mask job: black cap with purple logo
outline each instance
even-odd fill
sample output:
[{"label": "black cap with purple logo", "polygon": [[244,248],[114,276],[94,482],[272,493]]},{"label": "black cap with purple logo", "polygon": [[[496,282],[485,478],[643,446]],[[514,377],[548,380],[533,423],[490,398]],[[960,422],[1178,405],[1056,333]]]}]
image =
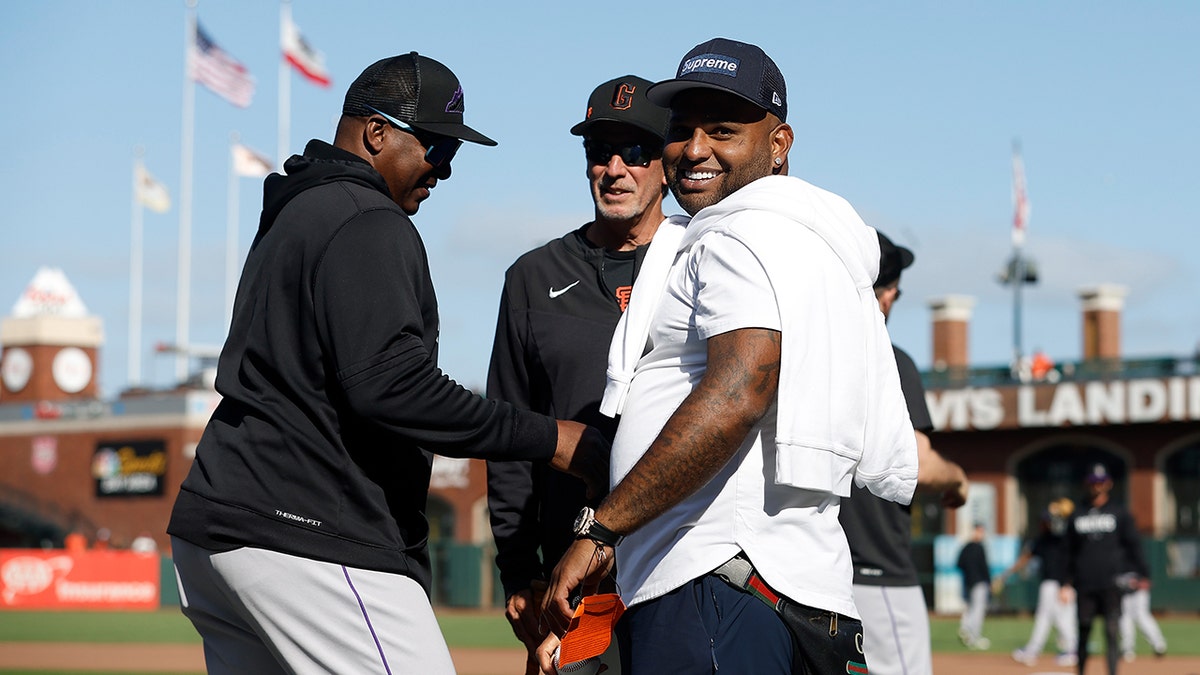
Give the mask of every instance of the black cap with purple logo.
[{"label": "black cap with purple logo", "polygon": [[696,88],[708,88],[732,93],[773,114],[782,122],[786,121],[787,111],[786,88],[783,76],[771,58],[760,48],[754,45],[724,38],[715,38],[692,48],[681,61],[675,78],[652,85],[647,94],[651,101],[669,107],[673,97],[681,91]]},{"label": "black cap with purple logo", "polygon": [[1110,476],[1106,468],[1103,464],[1097,463],[1091,469],[1086,477],[1085,481],[1089,484],[1094,484],[1101,483],[1111,480]]},{"label": "black cap with purple logo", "polygon": [[375,112],[382,112],[419,130],[489,146],[498,145],[494,141],[464,124],[464,95],[458,79],[449,68],[437,61],[414,51],[408,54],[385,58],[367,67],[350,86],[346,94],[342,112],[349,116],[367,116]]}]

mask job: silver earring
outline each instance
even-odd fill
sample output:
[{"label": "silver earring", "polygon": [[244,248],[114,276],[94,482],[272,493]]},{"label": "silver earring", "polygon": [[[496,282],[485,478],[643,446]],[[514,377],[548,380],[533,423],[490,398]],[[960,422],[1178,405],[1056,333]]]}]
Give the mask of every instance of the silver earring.
[{"label": "silver earring", "polygon": [[774,159],[774,163],[777,167],[781,165],[783,160],[781,158],[777,157],[775,158]]}]

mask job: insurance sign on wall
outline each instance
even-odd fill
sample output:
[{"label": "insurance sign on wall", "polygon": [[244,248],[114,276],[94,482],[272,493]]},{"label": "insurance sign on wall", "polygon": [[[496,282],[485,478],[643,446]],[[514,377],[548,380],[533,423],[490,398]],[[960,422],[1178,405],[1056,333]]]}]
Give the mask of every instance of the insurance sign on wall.
[{"label": "insurance sign on wall", "polygon": [[160,563],[158,555],[119,551],[95,551],[69,552],[62,550],[23,549],[0,549],[0,609],[40,609],[153,610],[159,608],[160,588]]}]

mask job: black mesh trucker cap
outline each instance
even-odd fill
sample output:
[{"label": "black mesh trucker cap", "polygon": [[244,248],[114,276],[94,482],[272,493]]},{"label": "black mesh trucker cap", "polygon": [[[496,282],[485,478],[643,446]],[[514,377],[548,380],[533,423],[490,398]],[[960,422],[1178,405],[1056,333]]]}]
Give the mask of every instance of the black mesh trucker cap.
[{"label": "black mesh trucker cap", "polygon": [[877,231],[877,235],[881,254],[878,276],[873,286],[879,288],[890,284],[901,276],[901,272],[912,264],[915,258],[911,250],[902,246],[897,246],[886,236],[881,232]]},{"label": "black mesh trucker cap", "polygon": [[417,129],[484,145],[495,146],[496,142],[464,124],[464,95],[458,79],[451,70],[439,62],[414,51],[408,54],[385,58],[366,68],[350,86],[346,94],[342,113],[351,116],[369,116],[373,107],[406,123]]},{"label": "black mesh trucker cap", "polygon": [[633,75],[626,75],[606,82],[595,88],[589,98],[585,120],[573,126],[570,131],[573,135],[584,136],[594,124],[607,121],[628,124],[651,133],[660,140],[664,140],[670,111],[646,99],[646,91],[652,84],[649,80]]},{"label": "black mesh trucker cap", "polygon": [[724,38],[715,38],[694,47],[681,61],[675,79],[659,82],[650,87],[647,95],[651,101],[669,107],[672,98],[681,91],[696,88],[708,88],[732,93],[775,115],[781,122],[785,122],[787,113],[786,90],[784,79],[773,60],[760,48],[754,45]]}]

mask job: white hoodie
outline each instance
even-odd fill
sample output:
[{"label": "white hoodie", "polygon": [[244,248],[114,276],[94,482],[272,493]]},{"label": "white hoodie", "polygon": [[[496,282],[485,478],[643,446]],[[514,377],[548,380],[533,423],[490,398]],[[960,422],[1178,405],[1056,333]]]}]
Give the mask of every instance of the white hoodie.
[{"label": "white hoodie", "polygon": [[[872,288],[880,257],[876,232],[865,225],[846,201],[796,178],[770,177],[757,180],[695,215],[671,247],[673,255],[654,255],[654,247],[674,237],[654,238],[610,353],[610,380],[603,408],[624,410],[613,447],[611,471],[614,485],[632,469],[703,372],[703,341],[695,324],[681,335],[696,287],[724,283],[728,269],[693,278],[694,267],[723,237],[737,240],[760,264],[774,297],[769,304],[778,310],[782,358],[777,401],[728,464],[709,483],[634,533],[617,549],[619,586],[628,605],[655,598],[711,571],[739,551],[744,551],[769,584],[793,601],[854,616],[850,553],[837,518],[841,497],[849,495],[852,480],[884,498],[907,503],[915,490],[917,466],[915,441],[887,332]],[[670,268],[666,274],[645,268],[653,259]],[[648,334],[655,342],[647,353]]]},{"label": "white hoodie", "polygon": [[[634,365],[643,353],[649,319],[657,304],[666,270],[649,269],[671,256],[655,256],[655,245],[676,244],[678,253],[686,251],[707,232],[719,231],[742,240],[759,258],[775,286],[784,336],[778,398],[776,483],[848,497],[851,478],[881,498],[909,504],[916,485],[916,447],[887,330],[873,290],[880,257],[876,231],[865,225],[846,199],[794,177],[772,176],[754,181],[718,203],[698,212],[680,238],[664,237],[653,242],[627,311],[616,331],[609,359],[609,380],[601,410],[612,417],[621,412]],[[753,223],[764,212],[785,217],[817,234],[839,258],[858,293],[858,305],[830,307],[826,299],[798,280],[807,252],[775,228],[754,228]],[[829,320],[822,325],[804,325],[816,315]]]}]

